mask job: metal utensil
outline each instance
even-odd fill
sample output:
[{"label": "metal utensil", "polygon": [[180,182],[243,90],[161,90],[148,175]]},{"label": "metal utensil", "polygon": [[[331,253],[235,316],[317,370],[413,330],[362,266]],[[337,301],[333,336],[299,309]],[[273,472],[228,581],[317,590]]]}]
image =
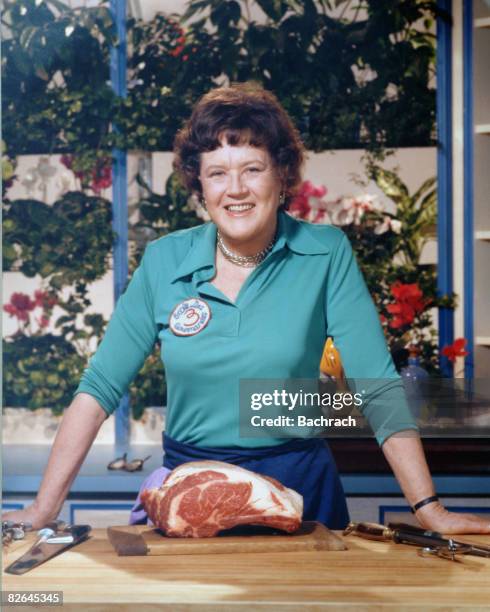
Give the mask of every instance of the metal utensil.
[{"label": "metal utensil", "polygon": [[483,557],[490,558],[490,546],[459,541],[452,538],[445,539],[442,534],[438,532],[425,530],[422,528],[402,523],[398,523],[390,522],[387,527],[395,531],[402,531],[406,533],[412,533],[416,535],[422,535],[433,538],[435,547],[447,549],[453,549],[459,554],[464,554]]},{"label": "metal utensil", "polygon": [[462,542],[452,539],[446,539],[440,533],[401,523],[391,523],[387,526],[374,523],[363,522],[357,523],[351,522],[344,531],[344,535],[353,534],[366,539],[382,541],[392,541],[399,544],[406,544],[420,546],[419,554],[423,556],[430,554],[454,561],[456,560],[456,555],[471,555],[490,558],[490,547]]},{"label": "metal utensil", "polygon": [[55,556],[80,543],[88,538],[92,527],[88,525],[74,525],[72,526],[67,526],[62,530],[58,530],[49,528],[44,528],[38,532],[40,536],[39,540],[24,554],[5,569],[5,572],[12,574],[19,575],[23,574],[40,565]]}]

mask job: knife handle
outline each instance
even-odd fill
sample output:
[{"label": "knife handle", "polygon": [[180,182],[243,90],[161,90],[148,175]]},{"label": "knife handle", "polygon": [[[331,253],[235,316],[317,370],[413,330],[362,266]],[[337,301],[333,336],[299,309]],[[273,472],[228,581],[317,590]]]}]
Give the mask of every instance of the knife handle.
[{"label": "knife handle", "polygon": [[384,525],[367,522],[361,522],[357,523],[350,523],[343,534],[353,533],[366,539],[381,541],[392,540],[392,531]]}]

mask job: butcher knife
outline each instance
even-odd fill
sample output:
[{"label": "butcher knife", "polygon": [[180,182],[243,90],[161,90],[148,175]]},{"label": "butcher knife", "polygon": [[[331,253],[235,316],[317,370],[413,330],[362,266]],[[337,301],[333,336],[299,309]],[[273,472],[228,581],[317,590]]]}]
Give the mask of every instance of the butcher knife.
[{"label": "butcher knife", "polygon": [[10,574],[21,575],[40,565],[50,559],[71,548],[87,539],[91,530],[90,525],[73,525],[62,530],[54,532],[50,530],[47,532],[40,531],[41,538],[23,555],[6,568],[5,572]]}]

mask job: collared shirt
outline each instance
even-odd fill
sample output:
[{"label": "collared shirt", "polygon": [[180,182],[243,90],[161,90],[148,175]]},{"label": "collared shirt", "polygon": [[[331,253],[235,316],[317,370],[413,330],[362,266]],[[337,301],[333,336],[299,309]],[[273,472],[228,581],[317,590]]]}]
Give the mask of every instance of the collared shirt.
[{"label": "collared shirt", "polygon": [[[369,402],[362,408],[380,444],[395,431],[417,428],[405,400],[402,383],[390,356],[376,310],[345,234],[333,226],[308,224],[281,212],[278,216],[277,238],[272,251],[247,277],[234,303],[210,282],[215,277],[216,226],[211,223],[173,233],[150,243],[124,294],[120,298],[102,341],[84,373],[77,391],[92,394],[108,414],[112,413],[158,339],[167,379],[167,405],[166,432],[175,440],[203,447],[259,447],[282,443],[285,439],[243,438],[239,436],[239,379],[311,379],[318,377],[320,360],[326,337],[332,336],[339,351],[347,378],[378,380],[388,411],[375,402]],[[191,336],[176,335],[168,323],[175,307],[189,298],[199,298],[209,305],[212,317],[202,330]]]}]

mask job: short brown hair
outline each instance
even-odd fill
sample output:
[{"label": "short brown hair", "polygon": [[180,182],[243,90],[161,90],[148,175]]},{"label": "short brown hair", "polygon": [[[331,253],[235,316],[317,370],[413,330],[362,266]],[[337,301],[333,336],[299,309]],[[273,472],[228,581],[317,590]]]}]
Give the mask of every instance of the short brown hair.
[{"label": "short brown hair", "polygon": [[264,147],[270,155],[284,183],[286,202],[294,193],[301,181],[301,168],[306,154],[298,132],[287,113],[274,95],[257,84],[247,82],[214,89],[205,94],[196,104],[190,118],[176,136],[174,143],[174,167],[185,187],[191,191],[202,193],[199,178],[201,153],[215,150],[221,146],[220,140],[224,137],[230,145],[248,144],[258,147]]}]

